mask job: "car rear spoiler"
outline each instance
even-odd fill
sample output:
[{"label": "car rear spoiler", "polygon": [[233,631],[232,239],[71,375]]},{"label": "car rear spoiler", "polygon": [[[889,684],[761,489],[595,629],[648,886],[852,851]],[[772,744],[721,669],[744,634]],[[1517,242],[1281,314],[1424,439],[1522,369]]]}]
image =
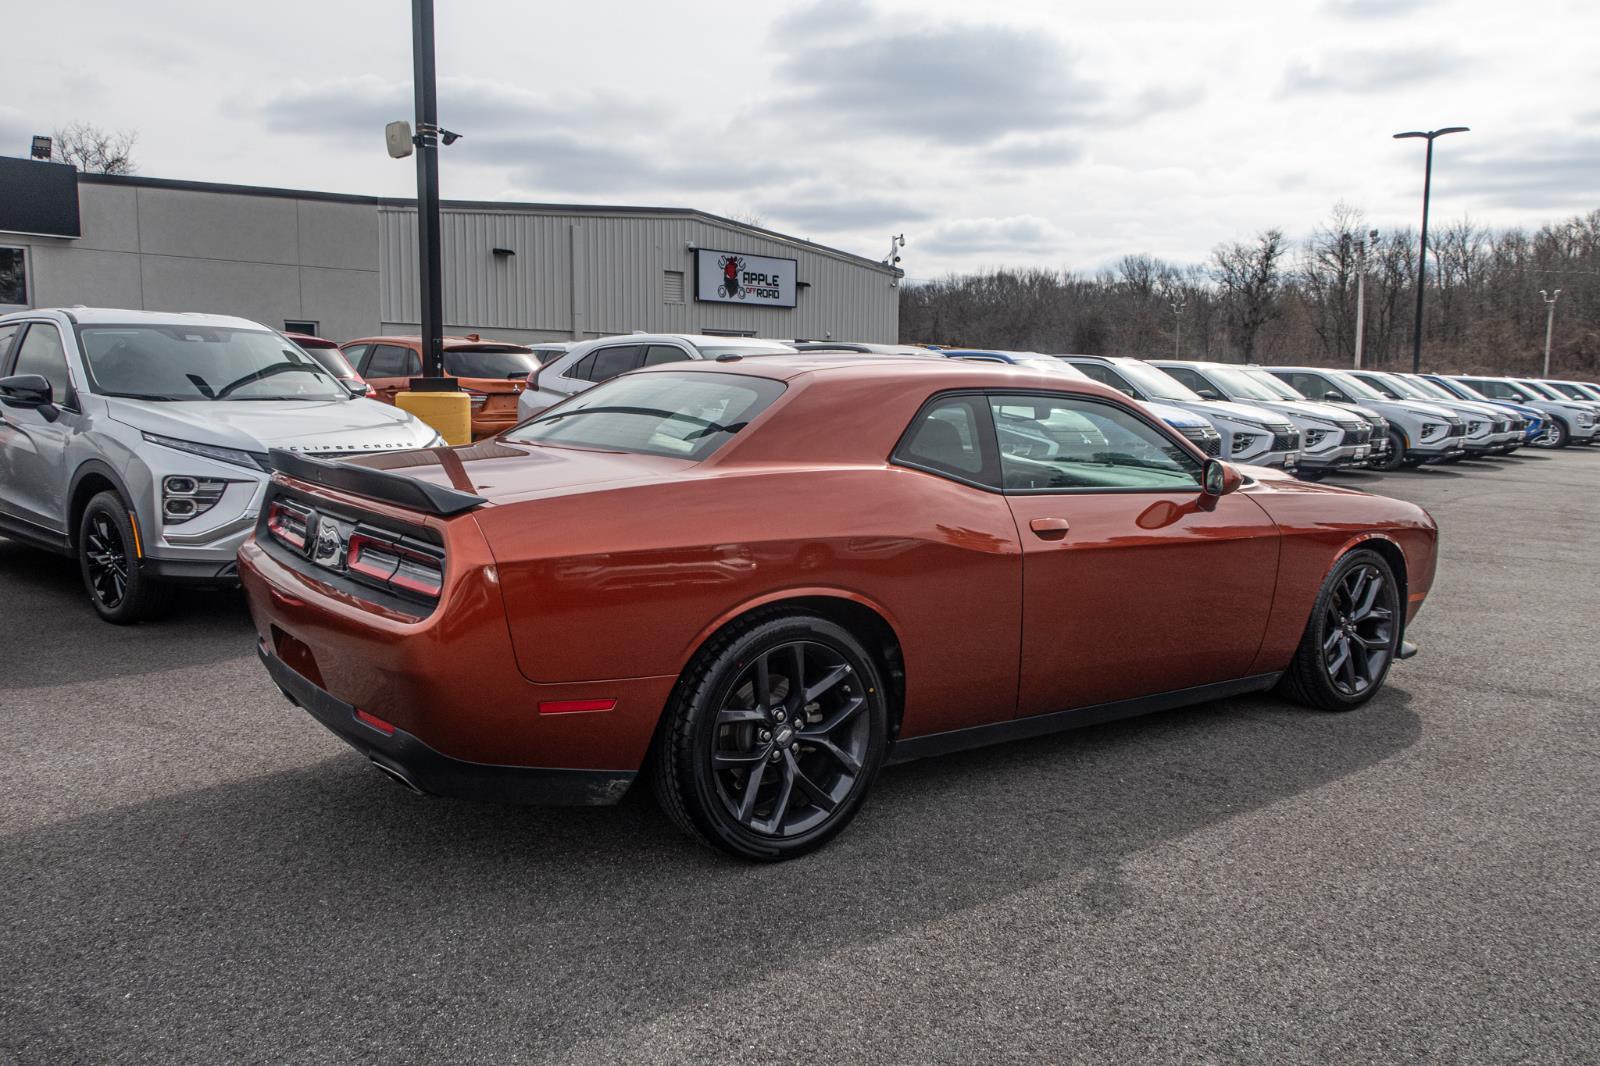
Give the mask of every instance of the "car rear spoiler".
[{"label": "car rear spoiler", "polygon": [[487,502],[483,497],[414,478],[371,467],[318,459],[281,449],[270,449],[269,454],[271,467],[275,471],[300,480],[418,511],[444,517],[463,513]]}]

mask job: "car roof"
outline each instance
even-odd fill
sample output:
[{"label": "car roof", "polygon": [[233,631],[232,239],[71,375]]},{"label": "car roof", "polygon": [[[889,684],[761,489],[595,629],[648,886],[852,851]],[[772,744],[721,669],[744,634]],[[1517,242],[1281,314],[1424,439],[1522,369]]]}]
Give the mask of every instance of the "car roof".
[{"label": "car roof", "polygon": [[1030,366],[911,355],[864,353],[799,352],[748,359],[740,357],[660,364],[631,372],[635,374],[676,373],[720,373],[761,377],[787,382],[809,375],[819,379],[872,379],[886,386],[932,383],[949,388],[1044,388],[1054,391],[1073,391],[1125,401],[1123,394],[1098,383]]},{"label": "car roof", "polygon": [[270,329],[259,322],[234,316],[187,312],[169,312],[97,307],[73,306],[40,308],[22,311],[3,317],[18,317],[43,314],[61,314],[82,325],[163,325],[186,324],[263,330]]},{"label": "car roof", "polygon": [[[531,351],[531,346],[515,341],[505,341],[481,337],[475,340],[464,336],[444,336],[443,343],[445,350],[504,350]],[[390,344],[403,347],[420,348],[421,340],[420,335],[387,335],[358,338],[345,342],[345,346],[357,344]]]}]

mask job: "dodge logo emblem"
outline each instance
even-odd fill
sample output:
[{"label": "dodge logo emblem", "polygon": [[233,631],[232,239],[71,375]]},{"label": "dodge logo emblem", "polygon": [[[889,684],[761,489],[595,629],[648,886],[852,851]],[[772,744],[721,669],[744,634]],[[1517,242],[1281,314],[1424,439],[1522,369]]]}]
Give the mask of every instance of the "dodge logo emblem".
[{"label": "dodge logo emblem", "polygon": [[311,557],[317,564],[333,567],[337,567],[344,540],[336,523],[325,517],[320,517],[315,538],[311,545]]}]

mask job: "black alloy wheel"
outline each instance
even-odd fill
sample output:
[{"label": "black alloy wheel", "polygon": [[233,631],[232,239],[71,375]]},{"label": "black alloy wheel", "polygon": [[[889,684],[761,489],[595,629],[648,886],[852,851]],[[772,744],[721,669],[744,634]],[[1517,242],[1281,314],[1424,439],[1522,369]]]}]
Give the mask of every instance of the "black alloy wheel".
[{"label": "black alloy wheel", "polygon": [[1334,687],[1345,696],[1359,696],[1381,680],[1394,646],[1394,599],[1388,577],[1371,564],[1352,568],[1346,572],[1325,608],[1323,651],[1325,669]]},{"label": "black alloy wheel", "polygon": [[91,602],[102,619],[115,624],[131,624],[153,616],[166,604],[171,589],[143,575],[135,547],[135,532],[128,508],[115,492],[105,491],[92,498],[80,519],[77,542],[80,571]]},{"label": "black alloy wheel", "polygon": [[792,857],[819,846],[853,818],[884,755],[887,707],[874,661],[848,631],[826,620],[804,614],[761,615],[711,643],[684,675],[659,741],[656,786],[664,807],[681,826],[708,843],[742,857],[771,860]]},{"label": "black alloy wheel", "polygon": [[1290,698],[1326,710],[1350,710],[1368,701],[1382,685],[1398,651],[1403,620],[1399,585],[1387,560],[1375,550],[1363,549],[1349,553],[1334,567],[1321,590],[1296,655],[1279,686]]}]

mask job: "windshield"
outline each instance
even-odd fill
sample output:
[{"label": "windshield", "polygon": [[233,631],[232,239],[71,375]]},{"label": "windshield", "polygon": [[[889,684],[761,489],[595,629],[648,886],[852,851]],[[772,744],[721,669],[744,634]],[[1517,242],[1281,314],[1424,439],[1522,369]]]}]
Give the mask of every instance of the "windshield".
[{"label": "windshield", "polygon": [[1116,370],[1154,398],[1187,402],[1203,402],[1199,396],[1177,380],[1155,368],[1134,360],[1113,363]]},{"label": "windshield", "polygon": [[1400,397],[1406,399],[1427,401],[1438,398],[1429,395],[1410,381],[1397,375],[1391,374],[1376,375]]},{"label": "windshield", "polygon": [[502,440],[699,460],[706,458],[745,427],[784,391],[783,383],[770,379],[718,373],[653,373],[618,377],[595,387],[505,434]]},{"label": "windshield", "polygon": [[1400,379],[1420,393],[1422,398],[1430,400],[1440,400],[1455,401],[1461,399],[1439,385],[1424,378],[1413,378],[1408,377]]},{"label": "windshield", "polygon": [[532,351],[523,347],[504,346],[465,349],[461,348],[447,349],[444,353],[444,367],[447,375],[466,378],[522,380],[539,367],[539,361]]},{"label": "windshield", "polygon": [[1570,387],[1576,390],[1579,395],[1586,399],[1593,400],[1600,400],[1600,388],[1586,383],[1577,382],[1575,383],[1568,383]]},{"label": "windshield", "polygon": [[279,334],[262,329],[177,324],[84,326],[79,334],[94,391],[103,395],[162,401],[260,400],[350,400],[349,391],[313,357]]},{"label": "windshield", "polygon": [[[1481,399],[1486,400],[1492,399],[1485,391],[1474,384],[1457,380],[1452,380],[1451,384],[1465,394],[1464,398],[1475,400]],[[1522,399],[1518,395],[1517,400]]]},{"label": "windshield", "polygon": [[1516,385],[1535,396],[1557,400],[1564,399],[1560,395],[1547,387],[1535,382],[1519,379],[1514,379]]},{"label": "windshield", "polygon": [[1350,394],[1372,400],[1384,400],[1383,396],[1378,392],[1358,379],[1339,371],[1328,370],[1323,372],[1333,379]]},{"label": "windshield", "polygon": [[1301,401],[1307,399],[1304,395],[1277,377],[1264,370],[1256,368],[1246,368],[1240,372],[1248,375],[1250,379],[1269,391],[1275,394],[1278,399]]},{"label": "windshield", "polygon": [[1278,394],[1261,385],[1249,375],[1238,369],[1227,367],[1206,367],[1204,373],[1208,376],[1225,387],[1233,399],[1242,396],[1252,399],[1278,402],[1281,398]]}]

